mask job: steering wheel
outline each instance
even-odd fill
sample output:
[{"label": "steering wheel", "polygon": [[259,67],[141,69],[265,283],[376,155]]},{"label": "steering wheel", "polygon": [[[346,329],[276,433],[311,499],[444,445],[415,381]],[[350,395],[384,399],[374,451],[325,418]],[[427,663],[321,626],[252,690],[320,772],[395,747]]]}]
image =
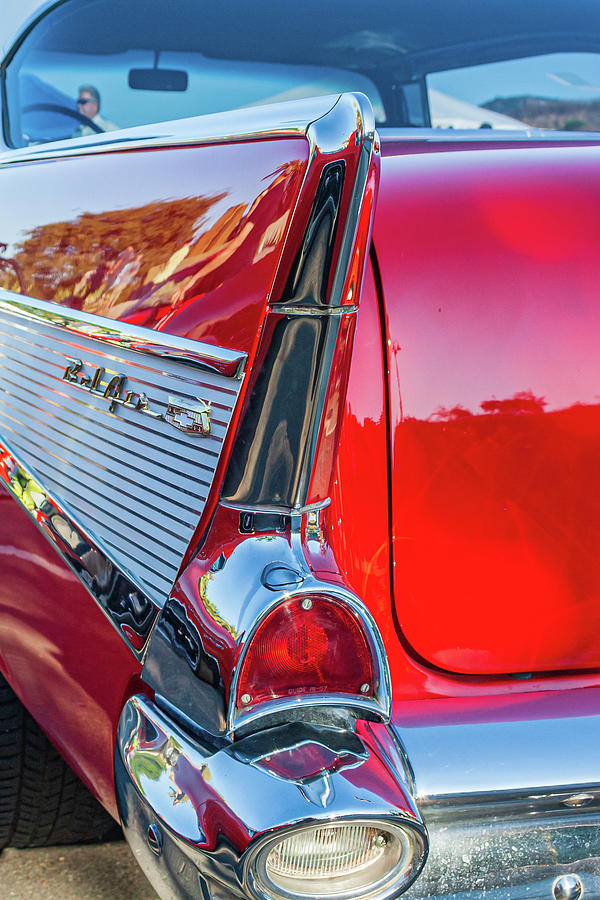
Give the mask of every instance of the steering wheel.
[{"label": "steering wheel", "polygon": [[22,114],[30,112],[41,111],[53,112],[69,116],[92,129],[96,133],[105,133],[105,130],[92,120],[81,113],[66,106],[60,104],[48,103],[35,103],[24,107],[20,110]]}]

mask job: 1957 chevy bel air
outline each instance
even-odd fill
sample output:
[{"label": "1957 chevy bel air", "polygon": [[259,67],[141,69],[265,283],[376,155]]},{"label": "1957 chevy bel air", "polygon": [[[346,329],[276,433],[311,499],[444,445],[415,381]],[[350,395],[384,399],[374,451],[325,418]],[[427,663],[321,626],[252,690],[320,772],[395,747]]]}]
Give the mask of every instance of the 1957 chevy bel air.
[{"label": "1957 chevy bel air", "polygon": [[118,822],[162,899],[395,898],[600,898],[600,10],[597,0],[385,0],[381,2],[236,0],[68,0],[43,4],[13,2],[3,11],[0,263],[0,848],[101,838]]}]

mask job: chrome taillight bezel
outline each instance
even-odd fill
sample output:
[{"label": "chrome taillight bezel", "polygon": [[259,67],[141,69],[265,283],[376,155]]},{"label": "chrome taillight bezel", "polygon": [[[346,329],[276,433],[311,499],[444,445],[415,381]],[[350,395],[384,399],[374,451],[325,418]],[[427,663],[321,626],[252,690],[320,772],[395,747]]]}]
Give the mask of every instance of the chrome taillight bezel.
[{"label": "chrome taillight bezel", "polygon": [[[278,593],[264,605],[253,621],[251,626],[240,641],[240,651],[232,678],[227,713],[227,731],[231,733],[262,718],[302,707],[343,707],[382,721],[388,721],[391,714],[391,679],[387,657],[381,636],[373,618],[364,604],[349,590],[339,585],[323,582],[310,575],[292,591]],[[309,693],[271,700],[266,700],[247,710],[238,704],[239,673],[257,630],[266,617],[283,601],[292,597],[300,599],[316,594],[326,596],[345,605],[359,623],[367,641],[371,655],[373,675],[372,695],[368,696],[348,693]]]}]

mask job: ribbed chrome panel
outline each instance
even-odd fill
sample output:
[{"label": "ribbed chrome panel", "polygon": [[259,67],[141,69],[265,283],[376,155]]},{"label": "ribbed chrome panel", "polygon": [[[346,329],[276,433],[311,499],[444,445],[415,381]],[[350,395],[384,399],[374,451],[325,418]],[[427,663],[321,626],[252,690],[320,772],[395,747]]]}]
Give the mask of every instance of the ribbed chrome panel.
[{"label": "ribbed chrome panel", "polygon": [[[46,491],[109,558],[147,597],[162,605],[167,596],[195,528],[202,514],[240,388],[241,380],[204,366],[162,346],[159,354],[132,346],[125,325],[121,344],[118,339],[119,323],[110,322],[111,340],[102,335],[95,337],[88,321],[83,329],[77,329],[76,313],[34,300],[29,310],[25,300],[3,293],[0,299],[0,437]],[[210,403],[210,434],[190,434],[165,419],[170,404],[169,419],[189,421],[179,410],[203,409]],[[124,380],[108,389],[110,381],[122,376]],[[97,327],[100,332],[105,320],[97,318]],[[214,357],[219,348],[206,348]]]}]

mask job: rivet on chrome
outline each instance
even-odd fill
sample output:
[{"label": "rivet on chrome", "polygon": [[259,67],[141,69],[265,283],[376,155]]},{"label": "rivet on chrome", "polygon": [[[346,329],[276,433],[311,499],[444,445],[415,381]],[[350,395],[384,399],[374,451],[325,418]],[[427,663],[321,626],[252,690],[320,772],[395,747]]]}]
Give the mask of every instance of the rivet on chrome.
[{"label": "rivet on chrome", "polygon": [[363,683],[360,687],[360,693],[365,694],[369,693],[370,689],[370,685],[367,683]]},{"label": "rivet on chrome", "polygon": [[309,610],[311,609],[313,605],[313,601],[309,598],[307,597],[302,600],[301,605],[304,610]]},{"label": "rivet on chrome", "polygon": [[147,841],[150,848],[157,856],[160,856],[162,852],[163,839],[162,834],[159,828],[156,824],[151,824],[148,829],[147,836]]},{"label": "rivet on chrome", "polygon": [[556,879],[553,885],[553,896],[554,900],[579,900],[583,895],[584,888],[581,880],[577,874],[567,874]]},{"label": "rivet on chrome", "polygon": [[246,705],[250,703],[252,698],[249,694],[246,693],[241,696],[241,700],[242,704]]}]

